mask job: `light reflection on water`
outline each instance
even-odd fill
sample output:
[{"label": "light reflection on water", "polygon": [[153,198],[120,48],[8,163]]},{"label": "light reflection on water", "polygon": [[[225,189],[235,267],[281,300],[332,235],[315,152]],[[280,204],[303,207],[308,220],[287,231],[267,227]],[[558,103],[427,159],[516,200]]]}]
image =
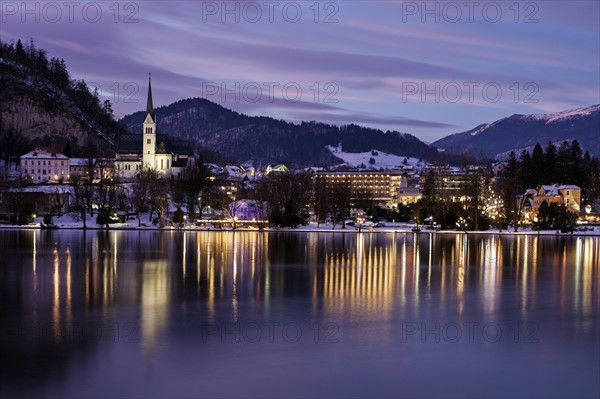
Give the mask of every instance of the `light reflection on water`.
[{"label": "light reflection on water", "polygon": [[[84,396],[174,396],[198,396],[197,383],[211,396],[271,396],[342,395],[417,396],[540,395],[599,396],[598,383],[586,378],[598,372],[600,238],[438,234],[368,234],[221,232],[155,232],[1,231],[0,319],[3,325],[0,346],[9,352],[0,362],[4,383],[17,393]],[[226,370],[240,385],[224,385],[212,366]],[[338,360],[331,378],[305,385],[330,371],[332,359]],[[467,372],[479,378],[465,386],[455,382]],[[273,369],[267,381],[260,365],[268,361]],[[462,361],[463,369],[448,369],[443,365]],[[420,371],[439,384],[423,383]],[[203,377],[192,370],[210,370]],[[524,377],[533,371],[538,378]],[[377,381],[376,388],[364,382]],[[502,384],[496,373],[503,371]]]}]

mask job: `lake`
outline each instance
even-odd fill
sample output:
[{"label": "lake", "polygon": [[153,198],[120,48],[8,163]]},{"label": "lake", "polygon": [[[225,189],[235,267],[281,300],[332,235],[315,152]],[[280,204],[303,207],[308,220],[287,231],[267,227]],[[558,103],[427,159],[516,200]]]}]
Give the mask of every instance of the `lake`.
[{"label": "lake", "polygon": [[233,232],[22,230],[1,230],[0,239],[0,396],[71,397],[540,397],[600,397],[600,237],[386,233]]}]

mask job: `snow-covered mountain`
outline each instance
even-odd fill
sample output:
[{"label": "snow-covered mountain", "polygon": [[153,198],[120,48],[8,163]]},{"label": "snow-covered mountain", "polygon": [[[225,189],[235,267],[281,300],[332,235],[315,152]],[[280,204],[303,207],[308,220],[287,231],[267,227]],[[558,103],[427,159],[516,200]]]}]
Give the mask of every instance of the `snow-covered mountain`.
[{"label": "snow-covered mountain", "polygon": [[497,157],[514,150],[516,151],[534,147],[537,142],[544,145],[550,142],[557,142],[577,140],[583,149],[589,151],[592,156],[600,157],[600,104],[574,109],[550,114],[514,115],[504,118],[492,123],[480,125],[468,131],[450,135],[435,142],[431,145],[448,152],[459,154],[469,150],[474,156],[482,153],[489,157]]}]

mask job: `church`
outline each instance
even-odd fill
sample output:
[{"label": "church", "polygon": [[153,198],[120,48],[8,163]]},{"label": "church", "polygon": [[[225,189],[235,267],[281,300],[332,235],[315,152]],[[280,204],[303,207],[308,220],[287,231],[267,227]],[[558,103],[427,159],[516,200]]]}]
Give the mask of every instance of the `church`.
[{"label": "church", "polygon": [[142,134],[124,134],[118,139],[115,164],[115,171],[118,176],[125,178],[139,178],[142,170],[154,169],[166,177],[173,177],[179,175],[188,164],[194,160],[192,148],[189,141],[177,140],[166,135],[157,133],[157,119],[153,109],[151,82],[151,75],[149,80],[146,111],[143,123]]}]

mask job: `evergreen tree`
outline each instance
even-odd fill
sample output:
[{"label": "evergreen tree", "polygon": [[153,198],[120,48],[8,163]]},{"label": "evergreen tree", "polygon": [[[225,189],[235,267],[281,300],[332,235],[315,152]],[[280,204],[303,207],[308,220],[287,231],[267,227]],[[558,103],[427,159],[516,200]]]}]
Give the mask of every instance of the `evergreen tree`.
[{"label": "evergreen tree", "polygon": [[24,63],[26,60],[26,53],[23,44],[19,38],[15,46],[15,60],[20,63]]},{"label": "evergreen tree", "polygon": [[591,170],[589,182],[589,187],[586,194],[586,199],[588,204],[592,204],[600,198],[600,162],[597,158],[593,157],[591,160],[591,165],[590,170]]},{"label": "evergreen tree", "polygon": [[423,186],[422,195],[415,209],[414,216],[418,223],[423,223],[425,218],[432,216],[439,221],[438,216],[441,216],[440,207],[438,206],[441,199],[438,192],[437,177],[435,172],[433,169],[429,169]]},{"label": "evergreen tree", "polygon": [[541,184],[546,183],[544,180],[544,167],[545,169],[544,160],[544,152],[539,142],[534,148],[531,158],[531,162],[534,185],[531,187],[536,187]]},{"label": "evergreen tree", "polygon": [[552,184],[556,182],[557,172],[556,174],[557,154],[557,150],[555,145],[551,142],[549,142],[544,155],[544,163],[543,180],[544,184]]},{"label": "evergreen tree", "polygon": [[529,153],[527,150],[523,150],[520,156],[519,163],[519,177],[521,186],[527,188],[535,188],[536,182],[532,165],[532,161]]},{"label": "evergreen tree", "polygon": [[567,141],[564,141],[558,149],[557,156],[557,160],[555,174],[555,183],[563,184],[568,182],[568,172],[570,168],[571,152],[571,147]]},{"label": "evergreen tree", "polygon": [[65,90],[70,87],[70,78],[65,61],[62,59],[52,57],[50,61],[50,65],[49,66],[51,79],[56,85]]},{"label": "evergreen tree", "polygon": [[574,140],[571,144],[569,153],[569,157],[566,176],[567,180],[563,183],[568,184],[575,184],[581,187],[583,184],[583,177],[581,173],[580,168],[582,166],[583,156],[581,148],[577,140]]},{"label": "evergreen tree", "polygon": [[540,205],[538,210],[537,217],[537,221],[535,224],[535,228],[538,230],[548,230],[552,226],[554,217],[549,206],[547,201],[544,200]]},{"label": "evergreen tree", "polygon": [[582,159],[581,163],[580,172],[579,171],[580,177],[579,183],[582,190],[582,202],[588,202],[583,200],[588,198],[588,191],[590,190],[592,183],[592,159],[588,151],[586,151]]}]

